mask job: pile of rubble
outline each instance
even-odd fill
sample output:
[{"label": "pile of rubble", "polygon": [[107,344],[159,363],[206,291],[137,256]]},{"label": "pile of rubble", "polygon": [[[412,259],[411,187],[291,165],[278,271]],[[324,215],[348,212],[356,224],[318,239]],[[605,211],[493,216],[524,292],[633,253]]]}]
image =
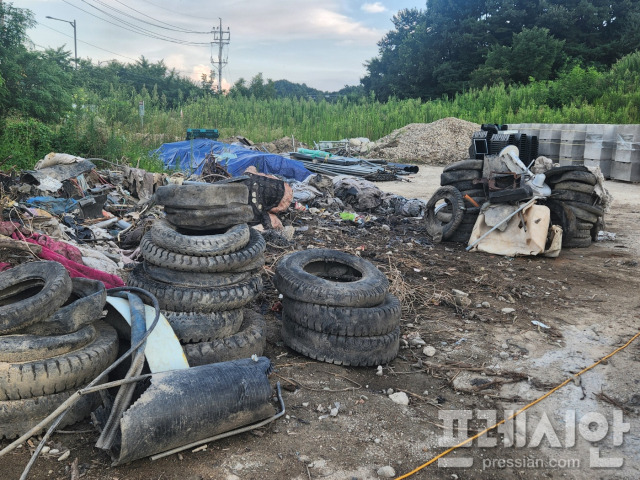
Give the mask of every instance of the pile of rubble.
[{"label": "pile of rubble", "polygon": [[370,158],[380,158],[438,165],[447,165],[468,156],[469,139],[473,133],[479,129],[480,125],[451,117],[447,117],[428,124],[414,123],[398,129],[374,142],[361,144],[361,152]]}]

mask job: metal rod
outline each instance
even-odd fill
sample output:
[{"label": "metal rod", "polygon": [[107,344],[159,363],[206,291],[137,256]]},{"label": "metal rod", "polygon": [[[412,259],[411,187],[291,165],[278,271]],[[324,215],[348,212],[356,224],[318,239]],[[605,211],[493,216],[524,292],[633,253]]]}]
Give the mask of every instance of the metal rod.
[{"label": "metal rod", "polygon": [[470,250],[488,235],[517,214],[522,211],[530,205],[534,203],[539,197],[534,197],[529,201],[520,207],[515,211],[506,217],[494,226],[488,231],[477,239],[477,240],[467,247],[466,246],[466,251]]}]

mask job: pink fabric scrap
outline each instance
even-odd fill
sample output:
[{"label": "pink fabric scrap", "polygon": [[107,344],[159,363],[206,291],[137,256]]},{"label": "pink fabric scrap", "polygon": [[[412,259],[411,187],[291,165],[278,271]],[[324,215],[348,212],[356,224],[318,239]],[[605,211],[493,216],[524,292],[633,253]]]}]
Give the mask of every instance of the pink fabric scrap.
[{"label": "pink fabric scrap", "polygon": [[61,263],[67,270],[72,278],[87,278],[101,281],[107,289],[117,287],[125,286],[124,281],[119,277],[87,266],[82,263],[82,256],[78,248],[70,244],[55,240],[45,235],[35,233],[27,237],[16,231],[12,236],[14,239],[21,240],[42,246],[42,251],[39,255],[40,259],[55,261]]}]

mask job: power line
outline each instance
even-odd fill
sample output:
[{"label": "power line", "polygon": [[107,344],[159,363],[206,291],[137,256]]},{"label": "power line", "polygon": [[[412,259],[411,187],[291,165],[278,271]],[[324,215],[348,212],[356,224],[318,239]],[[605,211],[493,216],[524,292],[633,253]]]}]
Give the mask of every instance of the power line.
[{"label": "power line", "polygon": [[[128,5],[127,5],[119,0],[114,0],[118,3],[144,16],[162,24],[167,25],[170,27],[175,27],[177,28],[168,28],[153,24],[149,22],[145,22],[144,20],[138,19],[139,21],[153,25],[159,28],[165,28],[168,30],[178,31],[183,33],[202,34],[210,34],[210,31],[205,32],[203,31],[192,31],[179,27],[170,24],[157,19],[148,15],[143,12],[139,11]],[[111,7],[113,10],[118,11],[122,14],[135,19],[137,18],[127,14],[116,9]]]},{"label": "power line", "polygon": [[[121,57],[126,58],[135,62],[139,60],[105,49],[85,41],[78,40],[78,42],[91,46],[95,48],[115,55]],[[40,25],[70,38],[74,38],[72,36],[62,32],[45,24],[38,22],[38,25]]]},{"label": "power line", "polygon": [[[178,44],[194,46],[203,46],[209,44],[202,42],[195,42],[185,41],[169,37],[159,35],[131,24],[134,29],[127,28],[119,24],[109,21],[73,4],[66,0],[62,0],[63,2],[100,20],[133,33],[137,33],[143,36]],[[93,5],[89,5],[107,15],[113,17],[113,16],[106,13]],[[127,22],[120,20],[123,23],[127,24]]]},{"label": "power line", "polygon": [[169,12],[175,15],[180,15],[188,18],[192,18],[200,20],[202,20],[202,17],[198,17],[184,14],[185,13],[179,13],[166,8],[166,7],[161,6],[153,3],[147,0],[143,0],[144,2],[149,4],[155,7]]},{"label": "power line", "polygon": [[[152,31],[126,21],[99,8],[91,4],[86,0],[80,0],[84,3],[111,18],[128,26],[135,30],[129,30],[140,34],[148,36],[148,37],[181,44],[198,46],[196,45],[206,45],[202,42],[195,42],[178,39],[158,33]],[[112,9],[115,8],[105,4],[99,0],[94,0],[98,3]],[[102,17],[101,20],[106,21]],[[118,25],[122,28],[125,27]]]}]

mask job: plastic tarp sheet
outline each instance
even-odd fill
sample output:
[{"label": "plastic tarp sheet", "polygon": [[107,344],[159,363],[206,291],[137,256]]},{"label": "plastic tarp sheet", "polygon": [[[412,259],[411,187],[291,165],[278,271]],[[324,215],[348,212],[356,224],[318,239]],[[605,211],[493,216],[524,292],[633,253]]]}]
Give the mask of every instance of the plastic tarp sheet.
[{"label": "plastic tarp sheet", "polygon": [[166,168],[180,170],[193,174],[201,174],[204,163],[205,156],[210,153],[216,155],[220,164],[224,165],[232,176],[241,176],[248,166],[253,166],[261,173],[279,175],[288,179],[302,181],[312,173],[305,168],[301,162],[283,157],[279,155],[266,153],[252,150],[236,145],[228,144],[207,139],[196,139],[191,141],[183,141],[163,144],[160,148],[149,153],[152,155],[158,155]]}]

